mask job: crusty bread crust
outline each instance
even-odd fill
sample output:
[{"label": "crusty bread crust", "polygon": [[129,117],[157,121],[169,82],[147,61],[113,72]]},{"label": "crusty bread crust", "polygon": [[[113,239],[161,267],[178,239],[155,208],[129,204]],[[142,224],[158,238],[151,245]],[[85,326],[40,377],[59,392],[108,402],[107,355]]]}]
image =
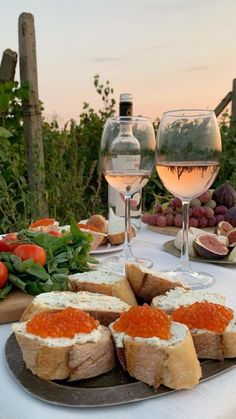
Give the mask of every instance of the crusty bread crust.
[{"label": "crusty bread crust", "polygon": [[180,342],[171,346],[164,346],[146,343],[148,341],[138,341],[129,337],[123,341],[124,347],[117,347],[117,354],[123,368],[127,370],[129,374],[137,379],[157,388],[162,384],[170,388],[177,389],[191,388],[199,383],[201,376],[201,368],[197,358],[190,332],[188,330],[184,339]]},{"label": "crusty bread crust", "polygon": [[236,331],[229,331],[227,330],[221,334],[216,333],[208,331],[203,332],[199,331],[197,333],[194,331],[191,332],[198,358],[201,359],[210,359],[223,360],[226,358],[232,358],[236,357]]},{"label": "crusty bread crust", "polygon": [[110,371],[114,367],[115,362],[113,346],[109,330],[103,326],[101,331],[102,335],[98,342],[90,342],[83,344],[76,344],[65,346],[56,347],[48,346],[36,339],[32,339],[22,333],[15,332],[17,340],[21,348],[22,354],[27,367],[32,373],[45,380],[53,380],[68,379],[72,381],[96,376]]},{"label": "crusty bread crust", "polygon": [[[125,239],[125,232],[123,231],[116,233],[111,233],[108,229],[107,237],[109,242],[113,245],[119,245],[123,243],[124,243]],[[129,236],[130,240],[136,236],[135,230],[133,226],[132,225],[130,229]]]},{"label": "crusty bread crust", "polygon": [[143,268],[133,263],[126,263],[125,270],[127,279],[130,283],[133,290],[136,296],[137,297],[148,303],[151,303],[152,299],[158,295],[162,295],[163,294],[171,289],[178,287],[182,287],[186,289],[190,288],[185,284],[180,281],[174,281],[165,277],[160,273]]},{"label": "crusty bread crust", "polygon": [[120,298],[122,300],[128,304],[132,306],[138,305],[136,299],[129,282],[125,277],[121,277],[120,281],[117,281],[113,283],[109,282],[99,283],[91,282],[79,281],[79,277],[76,279],[69,275],[69,282],[68,280],[69,289],[75,292],[80,291],[86,291],[103,294]]},{"label": "crusty bread crust", "polygon": [[105,218],[101,215],[96,214],[92,216],[87,220],[86,224],[93,227],[97,228],[99,232],[107,234],[107,222]]}]

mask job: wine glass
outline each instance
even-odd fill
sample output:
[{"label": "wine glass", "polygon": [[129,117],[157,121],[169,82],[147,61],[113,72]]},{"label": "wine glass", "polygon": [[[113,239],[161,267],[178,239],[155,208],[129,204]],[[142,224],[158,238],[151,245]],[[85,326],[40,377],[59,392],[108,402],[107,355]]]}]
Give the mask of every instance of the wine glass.
[{"label": "wine glass", "polygon": [[130,220],[130,200],[132,195],[136,192],[142,189],[149,179],[155,166],[156,140],[152,123],[150,119],[145,117],[125,117],[112,117],[107,120],[103,130],[100,147],[100,160],[104,175],[108,183],[117,191],[124,194],[125,204],[125,239],[122,253],[120,255],[108,258],[104,260],[103,265],[115,272],[124,273],[125,262],[136,262],[147,267],[151,267],[153,263],[148,259],[135,258],[132,252],[130,241],[130,233],[131,229]]},{"label": "wine glass", "polygon": [[214,181],[218,173],[221,159],[221,137],[216,117],[214,111],[204,110],[190,110],[179,110],[166,112],[164,113],[159,126],[157,136],[157,156],[156,169],[159,176],[167,190],[181,199],[182,203],[183,227],[183,241],[181,253],[181,262],[174,271],[166,271],[170,277],[179,277],[183,280],[193,289],[199,289],[211,286],[214,282],[214,277],[207,273],[203,272],[194,272],[190,266],[188,248],[188,231],[189,223],[188,219],[189,205],[191,200],[207,191]]}]

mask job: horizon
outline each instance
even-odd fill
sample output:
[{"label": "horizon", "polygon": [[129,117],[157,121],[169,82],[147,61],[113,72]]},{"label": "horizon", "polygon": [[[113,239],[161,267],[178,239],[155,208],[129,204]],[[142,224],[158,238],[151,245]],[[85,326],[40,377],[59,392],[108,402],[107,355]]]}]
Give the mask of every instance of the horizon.
[{"label": "horizon", "polygon": [[[99,74],[101,82],[109,81],[114,93],[117,112],[120,93],[129,92],[133,94],[134,106],[134,113],[148,116],[154,119],[161,116],[163,112],[171,109],[190,108],[214,109],[228,92],[232,89],[232,81],[236,74],[236,48],[234,40],[235,31],[234,20],[236,4],[233,0],[226,0],[223,5],[220,0],[210,0],[207,5],[203,0],[196,2],[192,0],[120,0],[119,4],[114,0],[94,0],[89,3],[83,0],[40,1],[32,0],[26,9],[25,0],[12,0],[2,6],[4,18],[1,27],[1,36],[0,40],[1,54],[8,48],[18,52],[18,17],[23,12],[32,13],[34,17],[36,36],[39,89],[39,96],[44,106],[43,117],[51,119],[56,115],[59,123],[63,123],[72,118],[78,121],[84,101],[97,111],[101,108],[102,102],[93,85],[94,74]],[[19,68],[18,63],[15,80],[19,81]]]}]

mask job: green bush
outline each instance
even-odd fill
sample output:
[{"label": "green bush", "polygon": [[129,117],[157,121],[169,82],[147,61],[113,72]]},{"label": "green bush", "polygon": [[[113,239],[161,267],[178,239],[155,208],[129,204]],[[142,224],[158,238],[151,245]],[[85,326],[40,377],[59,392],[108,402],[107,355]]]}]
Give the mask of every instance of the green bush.
[{"label": "green bush", "polygon": [[[103,85],[97,74],[94,78],[94,87],[101,98],[102,108],[97,113],[88,103],[84,103],[82,112],[79,117],[79,123],[71,120],[61,129],[56,121],[49,123],[43,120],[43,138],[45,163],[46,193],[50,216],[56,218],[62,224],[70,223],[71,219],[80,220],[98,212],[107,216],[107,183],[103,177],[98,159],[102,129],[106,119],[115,113],[115,101],[113,97],[113,90],[107,80]],[[22,125],[22,101],[27,97],[28,91],[27,87],[20,88],[16,82],[0,84],[0,139],[1,143],[0,152],[0,232],[16,231],[27,226],[31,221],[33,210],[28,188],[27,175],[26,151]],[[220,122],[223,144],[223,156],[220,172],[215,184],[223,183],[227,178],[236,189],[236,127],[231,126],[227,121],[227,115],[223,115],[223,119]],[[165,201],[167,193],[155,171],[143,191],[143,211],[149,210],[157,198],[162,196]],[[158,119],[153,123],[156,130],[159,120]]]}]

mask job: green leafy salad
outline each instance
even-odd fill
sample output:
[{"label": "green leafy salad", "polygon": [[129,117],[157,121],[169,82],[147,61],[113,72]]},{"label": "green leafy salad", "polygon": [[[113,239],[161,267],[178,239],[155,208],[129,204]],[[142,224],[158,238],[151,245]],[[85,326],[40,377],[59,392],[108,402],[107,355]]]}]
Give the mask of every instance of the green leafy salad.
[{"label": "green leafy salad", "polygon": [[[5,298],[7,294],[11,291],[14,286],[26,293],[35,295],[43,292],[56,291],[63,291],[68,289],[68,274],[87,271],[91,270],[90,265],[99,262],[89,255],[91,248],[91,243],[93,239],[91,234],[84,233],[77,227],[76,223],[71,223],[70,232],[62,232],[61,235],[55,236],[48,233],[25,230],[20,231],[17,235],[17,239],[18,247],[12,251],[0,251],[0,265],[7,267],[8,273],[6,281],[0,289],[0,299]],[[41,259],[37,260],[34,256],[27,258],[27,253],[32,256],[32,250],[40,251],[44,253],[45,257],[44,261]]]}]

